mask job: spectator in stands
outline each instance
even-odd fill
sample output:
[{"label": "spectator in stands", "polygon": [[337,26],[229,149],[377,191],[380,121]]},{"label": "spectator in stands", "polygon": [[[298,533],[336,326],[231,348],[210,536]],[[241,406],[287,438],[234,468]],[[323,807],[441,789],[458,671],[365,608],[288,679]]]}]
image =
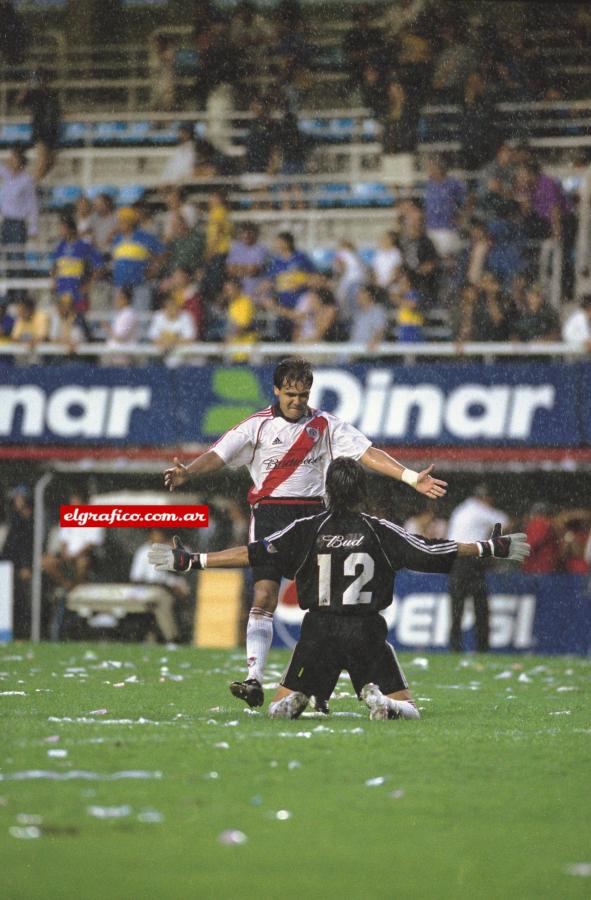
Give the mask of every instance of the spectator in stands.
[{"label": "spectator in stands", "polygon": [[457,257],[451,283],[450,292],[453,297],[453,292],[458,292],[465,282],[475,286],[479,285],[483,272],[487,270],[489,257],[493,244],[493,240],[485,223],[478,218],[473,218],[470,223],[469,241]]},{"label": "spectator in stands", "polygon": [[[230,50],[230,37],[227,19],[216,12],[210,20],[201,27],[197,36],[198,68],[196,89],[198,106],[207,108],[211,97],[216,94],[215,101],[223,96],[222,106],[226,107],[226,101],[231,101],[231,89],[237,83],[238,65],[237,55]],[[211,108],[208,108],[208,126],[212,124]],[[208,132],[209,139],[216,143]]]},{"label": "spectator in stands", "polygon": [[232,230],[228,198],[225,190],[220,188],[213,191],[209,199],[209,208],[206,226],[205,264],[201,285],[201,291],[205,301],[209,302],[220,293],[224,282],[226,259],[231,246]]},{"label": "spectator in stands", "polygon": [[[256,325],[256,307],[252,298],[243,289],[241,279],[231,276],[226,278],[223,288],[223,297],[225,305],[225,319],[224,342],[230,344],[240,344],[251,345],[257,342],[258,336]],[[233,362],[244,362],[249,358],[244,354],[233,354],[232,358]]]},{"label": "spectator in stands", "polygon": [[[139,337],[139,321],[137,312],[133,308],[132,304],[133,296],[133,290],[130,286],[117,289],[114,296],[115,313],[107,331],[107,349],[115,351],[125,350],[127,345],[135,344]],[[107,364],[124,366],[131,364],[132,359],[129,355],[116,353],[105,357]]]},{"label": "spectator in stands", "polygon": [[389,3],[384,12],[380,23],[389,41],[397,39],[404,30],[411,30],[415,28],[423,15],[428,12],[429,0],[396,0],[392,3]]},{"label": "spectator in stands", "polygon": [[362,104],[370,109],[373,114],[379,120],[383,120],[388,111],[387,94],[386,88],[387,84],[385,69],[374,61],[367,61],[364,66],[361,73],[360,86],[360,92]]},{"label": "spectator in stands", "polygon": [[159,32],[154,35],[151,44],[149,58],[149,65],[151,81],[150,95],[150,105],[152,110],[166,112],[176,109],[177,103],[177,91],[175,61],[175,46],[170,36]]},{"label": "spectator in stands", "polygon": [[67,294],[71,296],[76,310],[87,310],[89,306],[88,294],[91,283],[96,277],[103,265],[103,257],[90,243],[78,237],[76,222],[70,213],[62,213],[59,226],[61,240],[51,254],[50,258],[52,267],[53,288],[58,295]]},{"label": "spectator in stands", "polygon": [[400,272],[398,280],[389,290],[389,297],[396,310],[396,318],[397,326],[396,333],[399,342],[419,342],[423,340],[423,328],[424,322],[423,305],[423,299],[416,287],[416,281],[415,277],[410,269],[403,267]]},{"label": "spectator in stands", "polygon": [[104,255],[110,252],[113,240],[118,229],[118,221],[112,197],[107,193],[102,192],[96,195],[93,204],[93,208],[94,216],[92,221],[93,229],[93,242],[97,249]]},{"label": "spectator in stands", "polygon": [[78,345],[89,342],[91,338],[89,327],[82,313],[77,309],[74,299],[73,294],[65,292],[58,294],[56,305],[51,312],[49,323],[48,341],[57,344],[64,344],[67,349],[67,354],[72,355],[76,353]]},{"label": "spectator in stands", "polygon": [[[315,271],[312,262],[305,253],[297,249],[293,235],[289,232],[282,232],[277,235],[275,243],[275,254],[272,258],[267,270],[266,275],[270,281],[275,300],[272,306],[276,305],[279,314],[283,311],[293,312],[300,297],[308,287],[311,273]],[[275,325],[275,339],[281,341],[288,341],[292,340],[293,322],[287,318],[280,315]]]},{"label": "spectator in stands", "polygon": [[550,506],[544,502],[537,502],[530,509],[525,526],[526,539],[531,548],[530,556],[523,563],[523,572],[529,574],[553,574],[560,570],[561,554],[560,538],[553,521]]},{"label": "spectator in stands", "polygon": [[[8,300],[0,298],[0,344],[6,344],[10,342],[10,337],[15,320],[13,315],[10,314],[8,310]],[[8,358],[0,356],[0,363]]]},{"label": "spectator in stands", "polygon": [[192,316],[188,311],[180,308],[174,296],[170,296],[165,299],[162,309],[154,313],[148,332],[148,339],[157,346],[165,356],[181,345],[192,343],[195,339],[195,324]]},{"label": "spectator in stands", "polygon": [[348,328],[352,318],[356,305],[357,293],[367,280],[367,272],[366,267],[355,246],[351,241],[342,239],[335,255],[333,264],[337,282],[335,293],[340,311],[339,318]]},{"label": "spectator in stands", "polygon": [[92,244],[94,241],[94,224],[96,216],[90,199],[84,194],[78,198],[75,205],[73,217],[75,221],[78,237]]},{"label": "spectator in stands", "polygon": [[265,270],[269,261],[269,250],[259,241],[260,227],[252,222],[244,222],[239,227],[237,239],[232,241],[226,261],[226,267],[228,274],[232,277],[241,279],[243,292],[256,300],[262,283]]},{"label": "spectator in stands", "polygon": [[33,509],[31,493],[27,486],[21,484],[9,491],[10,505],[8,516],[8,529],[0,557],[11,561],[13,565],[14,598],[13,603],[13,637],[18,640],[26,640],[31,638],[31,590],[33,563]]},{"label": "spectator in stands", "polygon": [[17,66],[22,64],[24,60],[29,41],[29,34],[23,17],[14,7],[12,0],[0,0],[0,53],[5,64],[12,66]]},{"label": "spectator in stands", "polygon": [[[46,552],[42,559],[42,571],[49,584],[53,596],[54,612],[52,627],[52,637],[57,638],[59,631],[60,619],[63,614],[65,596],[74,586],[91,581],[97,567],[100,553],[104,540],[104,529],[100,527],[60,527],[50,533]],[[67,498],[67,504],[78,507],[88,502],[88,498],[83,490],[73,488]]]},{"label": "spectator in stands", "polygon": [[233,160],[222,153],[209,141],[203,138],[197,138],[194,143],[195,151],[195,160],[194,175],[196,178],[211,177],[218,175],[224,175],[233,174],[235,169],[235,164]]},{"label": "spectator in stands", "polygon": [[32,114],[32,141],[36,156],[35,165],[34,180],[39,183],[54,166],[60,139],[61,113],[58,93],[50,87],[48,72],[44,69],[39,68],[33,74],[28,87],[17,96],[17,103],[30,107]]},{"label": "spectator in stands", "polygon": [[49,325],[47,313],[42,309],[38,309],[35,300],[27,294],[17,300],[17,311],[10,337],[12,342],[27,343],[33,350],[38,343],[44,342],[47,338]]},{"label": "spectator in stands", "polygon": [[499,144],[493,160],[484,166],[479,176],[478,185],[478,194],[483,195],[491,191],[499,194],[504,198],[513,198],[516,174],[513,150],[510,144],[505,140]]},{"label": "spectator in stands", "polygon": [[300,130],[297,116],[286,108],[277,123],[277,149],[279,157],[278,162],[279,175],[300,175],[305,172],[307,158],[311,147],[309,138]]},{"label": "spectator in stands", "polygon": [[364,356],[372,360],[376,348],[384,339],[388,324],[387,314],[382,304],[378,302],[378,291],[376,287],[369,285],[364,285],[358,291],[356,301],[357,305],[352,318],[349,342],[355,345],[362,345],[364,349]]},{"label": "spectator in stands", "polygon": [[349,75],[350,89],[355,89],[360,85],[365,67],[368,63],[375,63],[381,67],[385,54],[385,48],[382,30],[375,25],[373,7],[368,3],[362,3],[352,11],[352,27],[345,33],[342,46],[346,69]]},{"label": "spectator in stands", "polygon": [[516,333],[519,340],[525,342],[559,341],[560,337],[560,322],[557,313],[545,300],[540,285],[534,284],[526,291],[524,308],[520,310],[516,325]]},{"label": "spectator in stands", "polygon": [[533,160],[520,166],[518,173],[517,185],[518,191],[530,199],[533,209],[549,226],[552,238],[561,245],[563,253],[563,293],[570,299],[574,285],[572,252],[576,234],[576,223],[571,204],[558,181],[543,173],[539,162]]},{"label": "spectator in stands", "polygon": [[591,511],[587,508],[563,510],[554,518],[554,522],[559,531],[561,539],[561,546],[562,568],[566,574],[589,575],[589,565],[585,555],[590,533]]},{"label": "spectator in stands", "polygon": [[493,273],[486,271],[481,278],[479,293],[473,305],[471,319],[466,319],[464,327],[459,339],[478,342],[505,342],[516,339],[518,313],[508,297],[502,293],[500,283]]},{"label": "spectator in stands", "polygon": [[451,310],[451,319],[452,335],[457,346],[457,350],[460,354],[463,350],[462,346],[463,342],[472,340],[472,326],[474,315],[474,311],[479,294],[479,290],[476,284],[464,283],[457,292],[458,298],[457,302],[452,305]]},{"label": "spectator in stands", "polygon": [[402,228],[400,236],[400,247],[405,267],[411,270],[414,276],[414,285],[423,298],[427,306],[434,304],[437,298],[439,279],[439,257],[433,243],[426,233],[423,212],[411,203],[407,208],[402,221]]},{"label": "spectator in stands", "polygon": [[395,231],[390,230],[383,233],[371,264],[371,268],[374,282],[381,288],[387,289],[396,282],[399,276],[403,262],[402,254],[400,250],[398,236]]},{"label": "spectator in stands", "polygon": [[[201,271],[204,264],[205,252],[205,239],[199,221],[199,215],[195,206],[184,199],[184,190],[175,187],[167,193],[167,211],[164,217],[164,237],[167,253],[165,274],[168,278],[178,267],[185,268],[194,274]],[[168,291],[166,280],[159,287],[164,292]]]},{"label": "spectator in stands", "polygon": [[[295,311],[294,329],[293,338],[296,343],[314,343],[335,341],[338,336],[337,324],[338,312],[338,306],[334,293],[327,287],[313,285],[299,298]],[[313,276],[312,281],[316,281],[317,276]]]},{"label": "spectator in stands", "polygon": [[21,267],[24,254],[22,248],[28,238],[36,237],[38,232],[39,206],[34,182],[26,170],[26,158],[23,148],[19,145],[14,145],[9,150],[6,163],[0,163],[0,179],[3,183],[0,198],[0,212],[2,219],[0,238],[6,262],[6,274],[10,277],[22,277],[23,273]]},{"label": "spectator in stands", "polygon": [[417,130],[419,115],[419,108],[412,93],[408,92],[399,77],[391,75],[387,82],[385,108],[381,116],[383,154],[383,171],[385,176],[399,185],[411,185],[415,177],[415,161],[414,157],[417,141]]},{"label": "spectator in stands", "polygon": [[138,215],[135,209],[127,206],[118,210],[118,217],[120,233],[115,237],[112,246],[113,270],[113,280],[115,288],[131,287],[133,291],[133,304],[136,309],[146,311],[151,308],[152,296],[151,278],[156,275],[164,259],[165,247],[152,233],[138,227]]},{"label": "spectator in stands", "polygon": [[425,190],[424,204],[427,233],[440,256],[444,258],[455,256],[459,251],[461,244],[458,231],[466,198],[466,189],[464,184],[448,174],[447,164],[441,155],[432,155],[427,162],[428,179]]},{"label": "spectator in stands", "polygon": [[258,12],[254,3],[249,0],[240,0],[230,13],[229,34],[230,52],[235,53],[237,68],[237,79],[238,85],[247,83],[253,76],[264,62],[269,49],[269,45],[274,35],[272,24],[269,19]]},{"label": "spectator in stands", "polygon": [[571,313],[564,323],[562,329],[562,338],[564,342],[587,352],[591,352],[591,294],[587,294],[582,298],[579,309]]},{"label": "spectator in stands", "polygon": [[450,18],[444,22],[439,40],[442,48],[434,61],[434,70],[432,84],[432,94],[433,102],[437,104],[456,103],[461,99],[461,92],[469,72],[475,70],[477,63],[476,55],[471,47],[466,43],[462,26]]},{"label": "spectator in stands", "polygon": [[500,139],[496,126],[496,114],[495,99],[490,85],[485,79],[481,69],[476,69],[469,74],[464,87],[463,96],[461,132],[463,167],[470,171],[478,170],[495,155]]},{"label": "spectator in stands", "polygon": [[276,121],[270,116],[270,110],[260,97],[255,96],[249,106],[253,117],[250,122],[245,139],[245,153],[243,158],[244,172],[249,176],[244,183],[247,188],[254,189],[265,187],[268,182],[268,177],[277,167],[279,148],[279,139]]},{"label": "spectator in stands", "polygon": [[163,185],[174,185],[185,182],[189,182],[193,177],[196,161],[194,138],[194,129],[192,123],[184,123],[179,126],[177,133],[177,147],[168,160],[164,169],[160,180]]},{"label": "spectator in stands", "polygon": [[197,273],[194,267],[179,264],[172,272],[170,277],[161,282],[160,289],[162,293],[170,293],[180,308],[190,313],[193,319],[195,327],[195,340],[204,340],[206,328],[204,307],[198,281]]}]

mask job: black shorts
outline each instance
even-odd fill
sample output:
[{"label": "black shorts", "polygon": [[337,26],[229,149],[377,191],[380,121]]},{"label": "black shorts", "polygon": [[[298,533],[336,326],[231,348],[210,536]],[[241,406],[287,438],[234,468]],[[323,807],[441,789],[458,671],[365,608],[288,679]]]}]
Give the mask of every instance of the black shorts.
[{"label": "black shorts", "polygon": [[376,683],[385,695],[407,689],[408,685],[393,648],[387,641],[387,625],[385,619],[379,614],[364,616],[342,616],[311,611],[307,613],[302,622],[301,634],[281,683],[286,688],[322,698],[329,698],[343,669],[348,671],[357,695],[367,683]]},{"label": "black shorts", "polygon": [[[249,535],[249,541],[260,540],[290,524],[297,519],[320,514],[325,508],[322,499],[307,502],[294,499],[290,502],[278,500],[262,500],[252,508]],[[254,583],[261,580],[272,580],[280,583],[283,576],[277,563],[270,561],[263,565],[252,567]]]}]

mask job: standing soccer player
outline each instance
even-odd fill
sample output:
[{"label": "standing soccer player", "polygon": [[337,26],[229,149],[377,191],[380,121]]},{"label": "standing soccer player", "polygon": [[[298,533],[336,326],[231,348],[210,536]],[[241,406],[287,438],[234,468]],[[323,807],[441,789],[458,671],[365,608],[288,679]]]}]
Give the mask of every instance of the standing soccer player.
[{"label": "standing soccer player", "polygon": [[495,524],[490,540],[470,543],[428,539],[411,534],[388,520],[376,518],[360,511],[366,493],[363,467],[350,458],[338,458],[329,465],[326,477],[328,509],[317,515],[297,520],[283,529],[249,545],[209,554],[191,553],[174,541],[174,548],[164,544],[154,544],[147,558],[160,571],[185,571],[195,568],[260,565],[272,558],[285,577],[295,578],[300,606],[307,611],[302,624],[301,635],[268,714],[275,718],[298,718],[311,695],[330,696],[342,669],[347,669],[358,696],[368,704],[371,719],[405,718],[418,719],[419,714],[393,648],[387,642],[387,625],[380,612],[393,602],[395,573],[402,567],[424,572],[448,573],[456,558],[502,558],[522,562],[531,552],[524,533],[502,536],[500,524]]},{"label": "standing soccer player", "polygon": [[[447,484],[430,476],[432,465],[418,473],[406,468],[384,452],[372,446],[371,441],[355,428],[332,414],[309,408],[308,401],[314,377],[310,364],[302,358],[292,357],[279,362],[274,373],[274,391],[276,403],[252,415],[228,431],[202,455],[186,466],[174,458],[174,466],[164,472],[165,485],[172,491],[192,476],[204,477],[228,465],[234,468],[246,464],[254,483],[247,496],[252,510],[249,538],[256,541],[291,524],[295,519],[315,515],[324,510],[325,474],[332,459],[341,456],[357,460],[370,470],[406,483],[425,496],[434,499],[445,495]],[[273,634],[272,618],[277,605],[282,573],[274,558],[268,557],[253,566],[254,598],[247,625],[246,646],[248,672],[245,681],[231,682],[231,693],[253,707],[263,705],[264,697],[262,686],[266,661]],[[327,698],[318,698],[322,706],[326,712]]]}]

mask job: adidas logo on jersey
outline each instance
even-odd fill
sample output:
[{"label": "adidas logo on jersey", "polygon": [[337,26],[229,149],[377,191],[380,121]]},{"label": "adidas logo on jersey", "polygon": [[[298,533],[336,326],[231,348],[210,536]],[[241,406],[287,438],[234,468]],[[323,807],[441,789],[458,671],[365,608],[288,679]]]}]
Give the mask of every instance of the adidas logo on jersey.
[{"label": "adidas logo on jersey", "polygon": [[276,437],[272,443],[272,446],[279,445],[283,444],[282,443],[281,439],[278,437]]}]

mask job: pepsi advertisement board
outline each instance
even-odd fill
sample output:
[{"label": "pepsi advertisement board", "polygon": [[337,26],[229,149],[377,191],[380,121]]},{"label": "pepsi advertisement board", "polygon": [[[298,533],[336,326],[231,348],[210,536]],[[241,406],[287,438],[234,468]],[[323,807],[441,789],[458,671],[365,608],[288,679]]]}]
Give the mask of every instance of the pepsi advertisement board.
[{"label": "pepsi advertisement board", "polygon": [[[358,428],[377,444],[397,446],[518,447],[591,447],[591,363],[555,364],[514,363],[487,365],[458,362],[414,365],[387,364],[316,367],[310,405],[334,413]],[[272,402],[273,364],[257,367],[216,365],[170,368],[163,366],[104,368],[81,364],[18,366],[0,364],[0,444],[11,445],[172,447],[186,443],[207,445],[246,416]]]},{"label": "pepsi advertisement board", "polygon": [[[519,574],[487,574],[490,610],[490,647],[492,651],[508,653],[563,654],[588,655],[591,648],[591,579],[582,576],[562,575],[531,576]],[[388,624],[388,641],[398,650],[414,652],[448,649],[450,624],[450,604],[447,592],[447,576],[401,571],[396,576],[394,602],[382,613]],[[298,638],[304,613],[298,606],[292,582],[283,582],[280,593],[280,601],[274,616],[274,647],[293,647]],[[475,649],[473,608],[468,600],[463,621],[464,649]]]}]

